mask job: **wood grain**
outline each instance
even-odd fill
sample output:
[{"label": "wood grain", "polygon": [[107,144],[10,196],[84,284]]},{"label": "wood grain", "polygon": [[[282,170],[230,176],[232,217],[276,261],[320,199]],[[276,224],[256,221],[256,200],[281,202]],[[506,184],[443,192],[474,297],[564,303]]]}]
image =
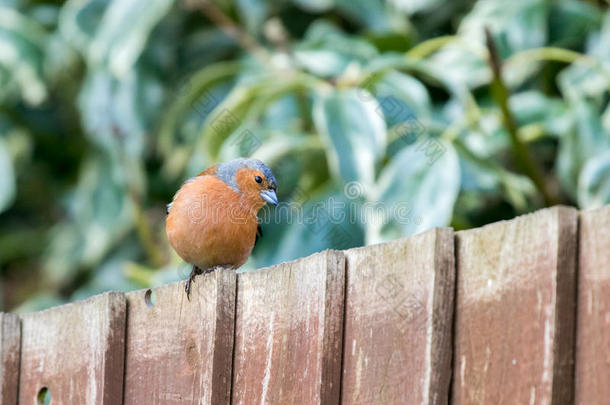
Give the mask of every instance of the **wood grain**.
[{"label": "wood grain", "polygon": [[229,404],[230,396],[236,278],[235,271],[220,269],[210,274],[198,276],[192,286],[190,302],[186,298],[183,281],[151,290],[154,304],[146,299],[146,290],[127,293],[128,309],[128,322],[124,404],[149,404],[208,404],[212,405]]},{"label": "wood grain", "polygon": [[457,287],[456,344],[454,362],[453,404],[571,404],[573,391],[573,358],[575,299],[575,274],[577,235],[577,211],[571,208],[557,207],[492,225],[457,233]]},{"label": "wood grain", "polygon": [[455,276],[453,231],[449,229],[436,229],[426,233],[384,244],[354,249],[346,251],[347,279],[342,397],[342,404],[385,404],[446,404],[448,400],[451,369],[453,302]]},{"label": "wood grain", "polygon": [[16,405],[17,403],[19,374],[21,329],[20,320],[17,315],[8,313],[0,313],[0,404],[5,405]]},{"label": "wood grain", "polygon": [[52,404],[93,404],[116,405],[122,402],[125,319],[125,299],[122,293],[106,293],[89,299],[22,316],[22,344],[19,394],[19,403],[24,404],[36,404],[39,391],[45,386],[50,390]]},{"label": "wood grain", "polygon": [[575,403],[579,405],[598,405],[607,404],[610,399],[610,206],[599,210],[582,212],[580,218],[579,291],[578,289],[577,337],[576,354]]},{"label": "wood grain", "polygon": [[342,252],[326,251],[303,259],[252,272],[239,274],[238,279],[236,338],[234,363],[233,404],[283,404],[335,404],[339,403],[344,293],[344,258]]}]

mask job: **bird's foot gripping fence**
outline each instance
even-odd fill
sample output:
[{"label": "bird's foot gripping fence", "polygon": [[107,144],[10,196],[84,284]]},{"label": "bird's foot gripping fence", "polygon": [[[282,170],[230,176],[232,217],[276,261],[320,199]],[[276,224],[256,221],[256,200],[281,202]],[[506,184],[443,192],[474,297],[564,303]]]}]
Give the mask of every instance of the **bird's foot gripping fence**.
[{"label": "bird's foot gripping fence", "polygon": [[190,302],[186,300],[183,282],[126,294],[110,293],[36,313],[1,315],[0,368],[0,401],[3,405],[36,404],[42,396],[50,395],[52,404],[384,404],[602,404],[610,397],[610,321],[610,208],[580,213],[571,208],[559,207],[471,230],[454,233],[451,229],[438,229],[389,243],[343,251],[327,251],[299,260],[243,274],[221,269],[199,277],[192,287]]}]

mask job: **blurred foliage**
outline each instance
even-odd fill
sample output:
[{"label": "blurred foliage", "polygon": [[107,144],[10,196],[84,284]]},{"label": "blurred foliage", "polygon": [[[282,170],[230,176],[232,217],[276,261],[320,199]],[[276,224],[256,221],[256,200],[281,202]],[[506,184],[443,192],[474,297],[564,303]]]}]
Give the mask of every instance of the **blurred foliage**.
[{"label": "blurred foliage", "polygon": [[[184,179],[217,162],[248,154],[270,164],[278,179],[280,200],[293,202],[288,210],[264,210],[263,235],[245,269],[269,265],[328,248],[344,248],[396,238],[441,225],[466,229],[536,210],[554,201],[590,209],[610,202],[610,17],[605,2],[568,0],[232,0],[70,0],[66,1],[0,0],[0,263],[3,309],[32,310],[112,289],[127,290],[183,278],[190,270],[168,247],[164,234],[165,206]],[[484,29],[490,28],[501,62],[501,81],[494,80]],[[342,217],[318,207],[328,200],[346,207]],[[534,172],[518,162],[531,162]],[[544,181],[535,183],[535,170]]]}]

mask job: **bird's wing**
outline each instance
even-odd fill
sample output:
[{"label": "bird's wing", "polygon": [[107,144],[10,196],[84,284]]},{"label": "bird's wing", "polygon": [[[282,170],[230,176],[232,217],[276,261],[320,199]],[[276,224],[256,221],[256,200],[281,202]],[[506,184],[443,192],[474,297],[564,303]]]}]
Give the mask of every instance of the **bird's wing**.
[{"label": "bird's wing", "polygon": [[[212,175],[216,173],[217,167],[217,165],[214,165],[203,171],[196,176],[197,177],[208,175]],[[166,214],[169,215],[175,196],[171,203],[167,204],[166,207]],[[193,178],[189,178],[183,185],[190,181],[194,180],[194,176]]]},{"label": "bird's wing", "polygon": [[197,175],[197,177],[207,175],[213,175],[216,173],[218,165],[215,165],[208,168]]},{"label": "bird's wing", "polygon": [[[176,198],[176,197],[180,191],[180,189],[179,189],[174,196],[172,200],[173,201],[166,205],[166,215],[169,215],[171,208]],[[184,182],[181,187],[188,183],[193,181],[195,178],[196,177],[191,177]],[[198,175],[199,176],[203,174]]]},{"label": "bird's wing", "polygon": [[[214,165],[199,173],[196,177],[198,177],[208,175],[213,175],[216,173],[217,167],[219,165]],[[166,214],[169,215],[173,202],[174,199],[175,201],[175,195],[172,201],[172,202],[166,205]],[[194,180],[194,176],[193,178],[190,178],[183,183],[183,185],[190,181]]]}]

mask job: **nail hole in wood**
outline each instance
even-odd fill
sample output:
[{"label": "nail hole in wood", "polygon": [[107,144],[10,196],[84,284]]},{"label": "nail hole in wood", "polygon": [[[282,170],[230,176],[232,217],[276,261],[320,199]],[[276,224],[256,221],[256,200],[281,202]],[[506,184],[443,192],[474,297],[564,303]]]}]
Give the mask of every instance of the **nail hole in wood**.
[{"label": "nail hole in wood", "polygon": [[51,394],[48,388],[47,387],[43,387],[39,390],[38,395],[38,404],[41,405],[49,405],[51,401]]},{"label": "nail hole in wood", "polygon": [[148,289],[145,294],[145,296],[144,298],[147,306],[149,307],[153,307],[156,303],[156,296],[152,290],[150,289]]}]

